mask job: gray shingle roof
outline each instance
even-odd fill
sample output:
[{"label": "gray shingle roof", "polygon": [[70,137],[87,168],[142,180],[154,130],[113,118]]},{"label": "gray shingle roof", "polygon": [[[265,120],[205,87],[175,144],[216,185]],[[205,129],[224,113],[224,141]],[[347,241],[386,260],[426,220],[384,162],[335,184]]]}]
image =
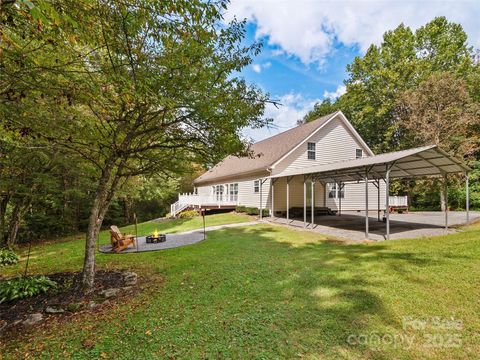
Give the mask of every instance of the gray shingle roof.
[{"label": "gray shingle roof", "polygon": [[193,181],[197,186],[198,184],[242,174],[265,170],[272,165],[299,144],[306,138],[338,113],[337,112],[321,117],[311,122],[306,123],[293,128],[251,145],[252,157],[239,157],[231,155],[227,157],[222,161]]}]

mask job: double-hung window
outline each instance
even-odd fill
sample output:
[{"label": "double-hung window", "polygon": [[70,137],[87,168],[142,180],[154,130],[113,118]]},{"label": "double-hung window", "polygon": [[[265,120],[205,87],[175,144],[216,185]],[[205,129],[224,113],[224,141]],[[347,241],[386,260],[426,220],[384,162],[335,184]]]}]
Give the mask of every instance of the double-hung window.
[{"label": "double-hung window", "polygon": [[363,150],[361,149],[356,149],[356,159],[362,158],[363,156]]},{"label": "double-hung window", "polygon": [[260,180],[255,180],[254,183],[254,193],[259,193],[260,187]]},{"label": "double-hung window", "polygon": [[315,160],[316,158],[316,143],[312,142],[308,142],[307,145],[307,158],[310,160]]},{"label": "double-hung window", "polygon": [[229,185],[229,191],[230,201],[235,201],[235,203],[238,199],[238,183],[234,183]]},{"label": "double-hung window", "polygon": [[215,188],[215,192],[216,200],[219,201],[223,201],[224,186],[222,185],[216,185]]},{"label": "double-hung window", "polygon": [[340,198],[344,198],[344,186],[343,186],[340,188],[339,184],[335,183],[328,183],[327,185],[328,197],[337,199]]}]

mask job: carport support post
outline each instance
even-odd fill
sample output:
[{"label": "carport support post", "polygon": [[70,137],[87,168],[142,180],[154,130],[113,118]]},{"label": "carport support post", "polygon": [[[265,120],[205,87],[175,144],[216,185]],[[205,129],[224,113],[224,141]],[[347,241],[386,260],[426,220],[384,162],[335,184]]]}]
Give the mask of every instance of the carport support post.
[{"label": "carport support post", "polygon": [[307,218],[306,209],[306,195],[307,189],[306,180],[304,177],[304,183],[303,181],[304,187],[304,195],[303,193],[304,201],[304,207],[303,211],[304,219],[304,228],[306,228],[306,216]]},{"label": "carport support post", "polygon": [[314,197],[315,185],[315,181],[312,180],[311,185],[311,224],[313,229],[314,223],[314,211],[315,207],[314,200],[315,202]]},{"label": "carport support post", "polygon": [[259,205],[260,211],[260,215],[259,213],[260,221],[263,217],[263,213],[262,202],[262,191],[263,179],[260,179],[259,184],[260,190],[259,188],[260,194],[259,193],[260,201],[260,207]]},{"label": "carport support post", "polygon": [[289,185],[290,181],[288,177],[287,176],[286,183],[287,181],[286,188],[286,206],[287,208],[286,213],[287,223],[289,220]]},{"label": "carport support post", "polygon": [[365,172],[365,238],[368,239],[369,237],[369,227],[368,210],[369,212],[368,205],[368,170],[366,167]]},{"label": "carport support post", "polygon": [[273,179],[271,179],[271,218],[273,221],[274,217],[274,186],[275,180]]},{"label": "carport support post", "polygon": [[342,190],[342,183],[340,182],[338,183],[337,184],[337,191],[339,192],[337,192],[339,199],[339,216],[341,216],[341,212],[342,198],[341,194]]},{"label": "carport support post", "polygon": [[448,230],[448,189],[447,176],[445,173],[444,178],[444,183],[445,201],[445,230]]},{"label": "carport support post", "polygon": [[380,180],[377,180],[377,219],[380,223]]},{"label": "carport support post", "polygon": [[466,221],[468,224],[469,220],[469,175],[470,174],[466,173]]},{"label": "carport support post", "polygon": [[390,223],[389,216],[390,212],[389,205],[389,199],[390,179],[390,169],[388,165],[385,166],[387,167],[385,179],[386,187],[386,239],[389,240],[390,238]]}]

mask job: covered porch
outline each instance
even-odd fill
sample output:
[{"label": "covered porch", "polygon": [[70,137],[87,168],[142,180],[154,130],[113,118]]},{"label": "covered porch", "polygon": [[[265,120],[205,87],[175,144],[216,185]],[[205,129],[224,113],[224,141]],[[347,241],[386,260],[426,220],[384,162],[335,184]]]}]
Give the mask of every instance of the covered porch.
[{"label": "covered porch", "polygon": [[[448,177],[452,175],[464,176],[466,189],[466,210],[462,216],[464,222],[470,221],[469,202],[469,181],[468,174],[471,169],[458,159],[452,157],[436,146],[428,146],[363,158],[293,170],[269,178],[270,182],[269,206],[272,220],[285,223],[313,229],[322,226],[338,229],[358,231],[360,225],[363,229],[363,239],[390,239],[392,234],[408,232],[408,228],[414,226],[418,228],[426,225],[447,230],[454,222],[453,217],[449,222],[448,199]],[[385,211],[385,223],[380,215],[381,209],[391,209],[389,193],[391,180],[401,178],[419,178],[422,177],[443,177],[446,210],[442,215],[442,225],[437,219],[431,224],[415,221],[407,222],[393,218],[389,211]],[[318,213],[324,208],[328,208],[327,191],[326,184],[335,184],[335,191],[340,192],[348,184],[363,184],[363,214],[356,213],[350,214],[342,213],[342,196],[338,198],[334,215],[319,217],[328,213]],[[297,202],[300,191],[302,196],[301,219],[297,213],[290,215],[292,199]],[[285,186],[282,191],[285,201],[278,205],[278,193],[276,189],[283,182]],[[385,187],[383,201],[381,195],[381,186]],[[371,198],[377,192],[376,200]],[[457,214],[454,221],[458,223]]]}]

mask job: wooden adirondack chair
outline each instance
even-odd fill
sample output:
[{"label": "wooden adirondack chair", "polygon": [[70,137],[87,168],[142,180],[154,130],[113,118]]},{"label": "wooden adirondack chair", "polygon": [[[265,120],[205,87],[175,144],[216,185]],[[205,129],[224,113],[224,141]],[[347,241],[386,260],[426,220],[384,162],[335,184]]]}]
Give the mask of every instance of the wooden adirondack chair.
[{"label": "wooden adirondack chair", "polygon": [[110,227],[112,251],[115,252],[119,252],[125,249],[130,245],[132,245],[136,248],[135,236],[133,235],[123,235],[120,231],[117,226],[113,225]]}]

